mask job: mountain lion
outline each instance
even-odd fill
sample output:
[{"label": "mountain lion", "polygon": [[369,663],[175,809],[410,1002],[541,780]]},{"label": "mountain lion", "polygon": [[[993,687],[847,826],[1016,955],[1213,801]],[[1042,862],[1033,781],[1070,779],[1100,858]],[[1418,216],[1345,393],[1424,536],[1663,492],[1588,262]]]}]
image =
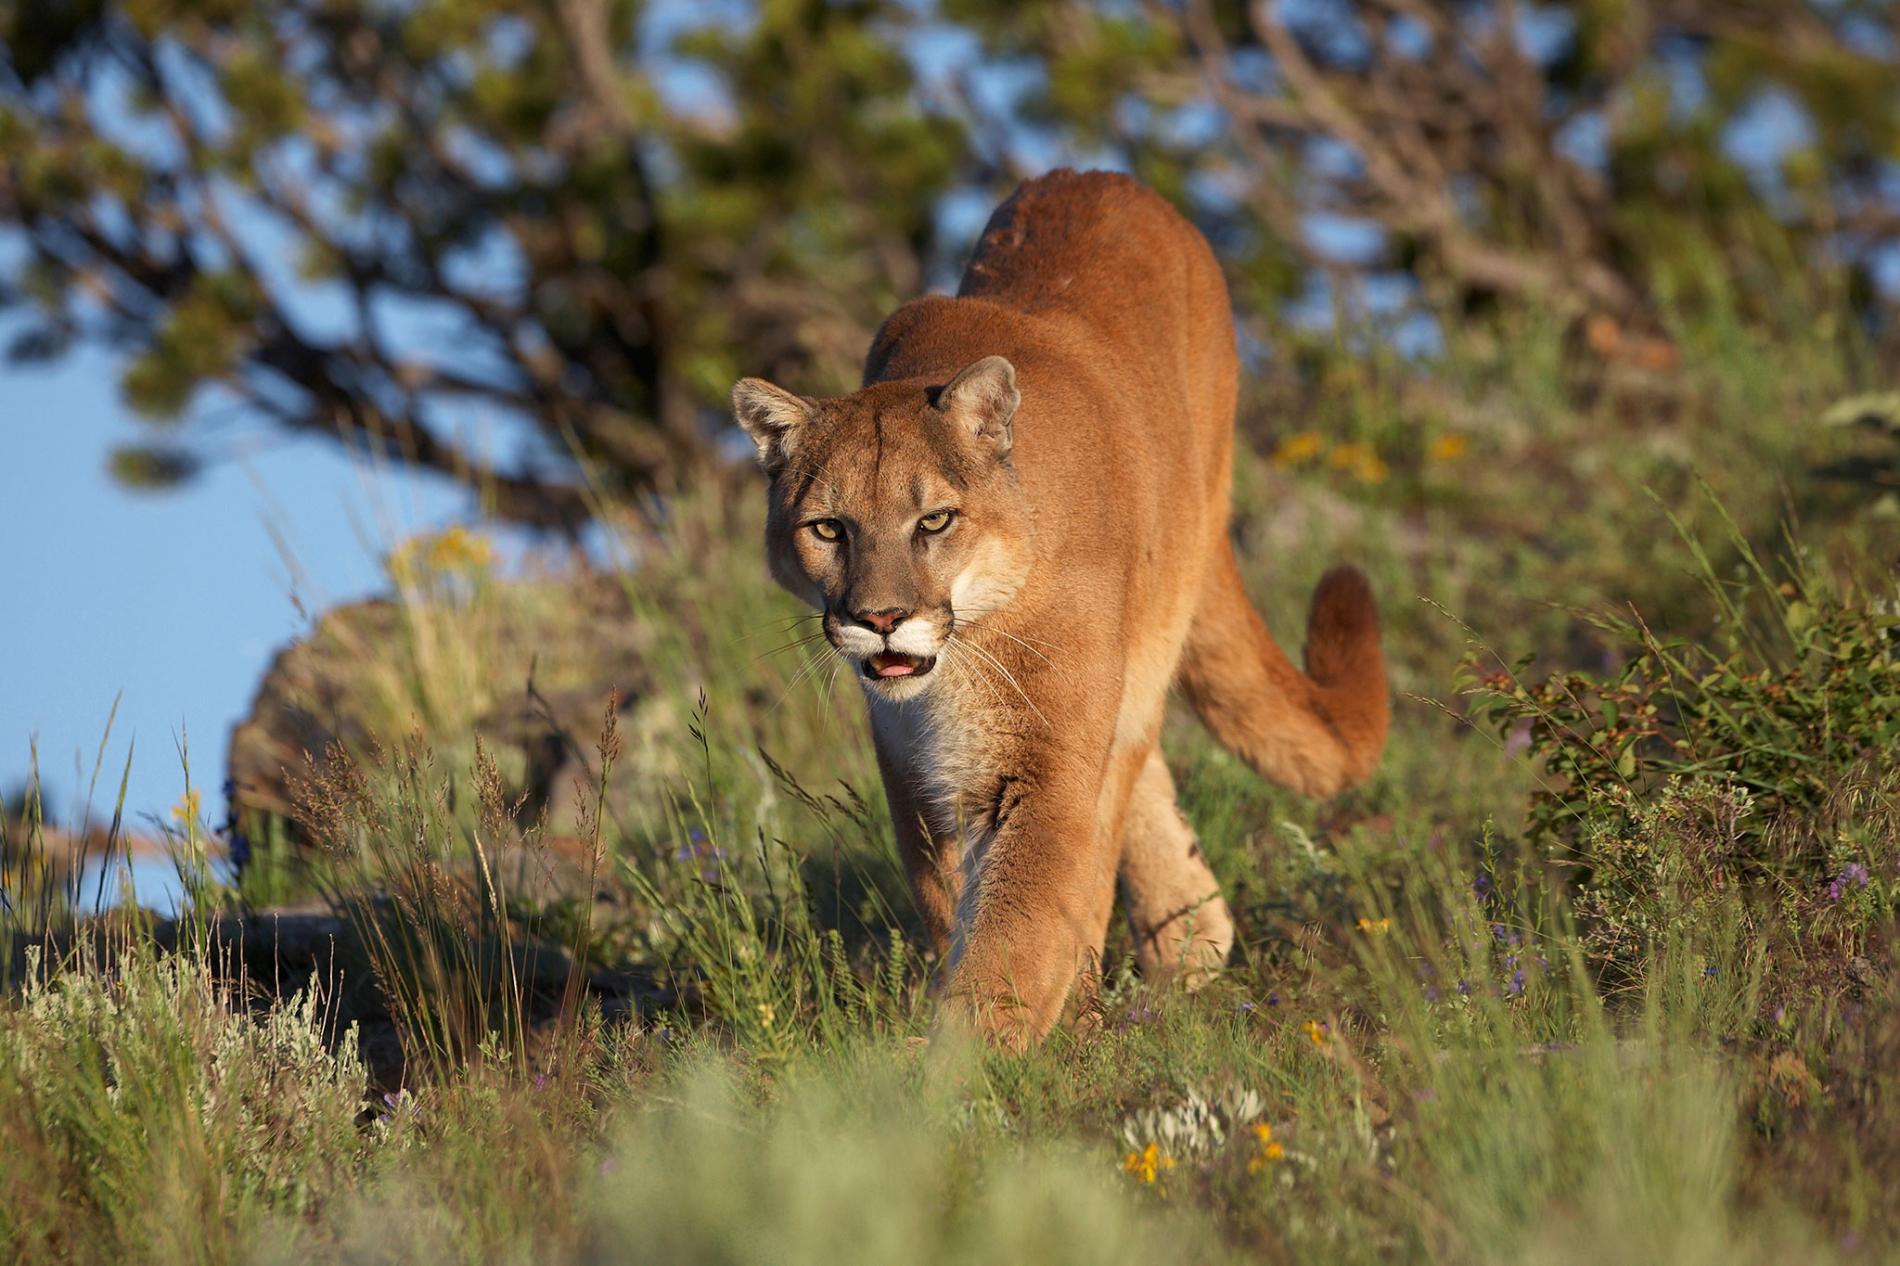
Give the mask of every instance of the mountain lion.
[{"label": "mountain lion", "polygon": [[1122,175],[1059,171],[1024,184],[991,217],[954,297],[928,296],[903,305],[881,327],[868,354],[862,390],[839,399],[809,400],[752,377],[734,386],[734,410],[770,479],[766,545],[773,578],[819,611],[825,636],[862,682],[898,841],[929,936],[945,959],[947,999],[990,1037],[1017,1046],[1045,1036],[1101,954],[1118,878],[1144,971],[1204,975],[1222,964],[1232,944],[1232,920],[1177,800],[1157,743],[1168,687],[1178,683],[1213,735],[1271,781],[1322,798],[1368,776],[1384,744],[1389,709],[1376,608],[1362,573],[1341,566],[1320,581],[1309,616],[1304,673],[1277,646],[1245,593],[1227,529],[1239,361],[1227,290],[1207,241],[1158,196]]}]

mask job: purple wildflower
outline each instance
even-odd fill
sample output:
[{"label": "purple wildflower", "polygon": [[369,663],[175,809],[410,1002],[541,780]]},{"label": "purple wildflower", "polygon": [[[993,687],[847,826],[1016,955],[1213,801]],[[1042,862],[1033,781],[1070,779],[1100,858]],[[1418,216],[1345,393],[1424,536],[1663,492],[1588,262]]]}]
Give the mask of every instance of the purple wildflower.
[{"label": "purple wildflower", "polygon": [[416,1099],[405,1087],[396,1091],[384,1093],[381,1097],[386,1110],[380,1113],[378,1119],[380,1123],[387,1124],[405,1112],[413,1113],[416,1109]]},{"label": "purple wildflower", "polygon": [[1118,1030],[1124,1032],[1133,1027],[1145,1025],[1157,1018],[1158,1013],[1152,1008],[1143,1005],[1132,1008],[1124,1014],[1118,1025]]},{"label": "purple wildflower", "polygon": [[698,828],[692,828],[688,830],[687,841],[674,852],[673,857],[676,862],[700,862],[699,873],[701,879],[710,882],[718,878],[720,865],[728,856],[727,851],[711,842],[704,831]]},{"label": "purple wildflower", "polygon": [[1851,862],[1830,882],[1827,890],[1830,901],[1838,902],[1843,898],[1850,885],[1863,888],[1869,885],[1870,875],[1866,867],[1858,862]]},{"label": "purple wildflower", "polygon": [[1521,968],[1517,968],[1513,973],[1504,987],[1504,991],[1507,996],[1517,996],[1523,993],[1525,985],[1525,971]]}]

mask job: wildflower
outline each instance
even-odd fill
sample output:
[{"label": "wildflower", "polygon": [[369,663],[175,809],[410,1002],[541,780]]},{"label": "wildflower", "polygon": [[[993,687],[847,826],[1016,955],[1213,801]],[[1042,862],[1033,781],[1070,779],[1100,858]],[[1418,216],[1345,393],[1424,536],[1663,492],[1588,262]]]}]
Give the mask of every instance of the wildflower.
[{"label": "wildflower", "polygon": [[1328,464],[1333,468],[1349,474],[1362,483],[1371,484],[1381,483],[1387,478],[1388,468],[1371,444],[1364,442],[1353,442],[1337,446],[1328,457]]},{"label": "wildflower", "polygon": [[1161,1152],[1157,1143],[1151,1141],[1142,1151],[1130,1151],[1122,1161],[1122,1169],[1142,1182],[1151,1185],[1155,1183],[1161,1171],[1172,1169],[1175,1165],[1174,1158]]},{"label": "wildflower", "polygon": [[1263,1123],[1256,1123],[1249,1127],[1256,1140],[1258,1147],[1257,1153],[1248,1160],[1248,1173],[1259,1173],[1270,1165],[1283,1159],[1285,1155],[1283,1145],[1273,1139],[1273,1132],[1270,1125]]},{"label": "wildflower", "polygon": [[1504,993],[1508,996],[1520,996],[1524,991],[1526,976],[1524,969],[1520,967],[1515,969],[1504,987]]},{"label": "wildflower", "polygon": [[1362,932],[1370,934],[1383,934],[1389,931],[1391,922],[1390,917],[1382,917],[1376,920],[1365,917],[1361,917],[1357,922],[1357,928]]},{"label": "wildflower", "polygon": [[481,571],[489,567],[493,560],[493,549],[487,538],[471,532],[465,526],[457,525],[437,535],[429,542],[426,558],[429,566],[438,571]]},{"label": "wildflower", "polygon": [[1279,443],[1270,459],[1275,468],[1286,469],[1318,456],[1325,450],[1325,441],[1316,431],[1307,430],[1288,436]]},{"label": "wildflower", "polygon": [[726,850],[710,841],[704,832],[696,827],[688,831],[688,840],[674,851],[673,858],[676,862],[700,861],[699,876],[709,883],[719,877],[719,865],[729,857]]},{"label": "wildflower", "polygon": [[1843,898],[1850,885],[1864,888],[1870,883],[1870,875],[1866,867],[1858,862],[1851,862],[1829,883],[1828,894],[1830,900],[1838,902]]},{"label": "wildflower", "polygon": [[757,1005],[757,1010],[762,1026],[768,1029],[772,1027],[775,1021],[775,1008],[771,1002],[762,1002]]},{"label": "wildflower", "polygon": [[200,813],[201,793],[198,789],[194,788],[186,791],[172,811],[173,818],[183,825],[188,827],[197,821]]},{"label": "wildflower", "polygon": [[242,873],[251,860],[253,850],[247,835],[241,831],[230,829],[228,835],[226,853],[228,863],[237,873]]},{"label": "wildflower", "polygon": [[1434,463],[1444,463],[1453,461],[1464,455],[1468,447],[1468,441],[1463,435],[1453,432],[1448,432],[1435,437],[1430,444],[1427,452],[1428,460]]},{"label": "wildflower", "polygon": [[391,578],[402,584],[414,583],[424,571],[439,574],[461,573],[476,574],[486,572],[493,563],[493,548],[488,539],[458,524],[440,533],[412,537],[399,544],[391,553],[386,564]]},{"label": "wildflower", "polygon": [[378,1121],[386,1126],[400,1117],[414,1118],[418,1112],[417,1098],[405,1087],[396,1091],[383,1093],[382,1100],[385,1109],[378,1114]]},{"label": "wildflower", "polygon": [[1125,1013],[1117,1024],[1117,1031],[1127,1032],[1132,1027],[1145,1025],[1158,1018],[1158,1012],[1146,1005],[1136,1005]]},{"label": "wildflower", "polygon": [[1329,1035],[1329,1026],[1322,1022],[1310,1019],[1303,1024],[1303,1030],[1315,1046],[1323,1046],[1327,1043]]}]

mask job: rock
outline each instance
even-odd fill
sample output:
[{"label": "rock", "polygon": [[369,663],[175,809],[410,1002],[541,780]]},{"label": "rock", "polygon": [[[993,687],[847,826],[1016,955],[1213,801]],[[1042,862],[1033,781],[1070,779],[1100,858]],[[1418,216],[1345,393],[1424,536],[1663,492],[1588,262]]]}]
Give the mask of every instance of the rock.
[{"label": "rock", "polygon": [[509,803],[522,801],[524,823],[543,817],[549,837],[580,835],[582,808],[599,767],[598,740],[610,698],[617,697],[623,753],[614,781],[616,794],[630,786],[637,795],[668,772],[661,754],[679,725],[653,689],[649,630],[636,616],[624,579],[602,573],[449,587],[348,604],[321,615],[311,633],[279,651],[259,687],[248,716],[232,732],[228,772],[233,821],[246,843],[233,850],[239,859],[265,841],[304,845],[295,826],[295,785],[311,763],[321,768],[334,744],[363,761],[419,738],[444,774],[467,775],[475,768],[477,739],[496,762]]}]

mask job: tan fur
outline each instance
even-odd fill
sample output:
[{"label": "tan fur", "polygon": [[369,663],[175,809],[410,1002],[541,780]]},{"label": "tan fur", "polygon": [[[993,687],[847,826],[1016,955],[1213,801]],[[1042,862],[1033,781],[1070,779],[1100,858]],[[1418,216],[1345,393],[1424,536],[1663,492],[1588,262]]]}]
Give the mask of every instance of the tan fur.
[{"label": "tan fur", "polygon": [[1232,921],[1176,801],[1157,743],[1167,688],[1177,681],[1216,737],[1273,781],[1323,797],[1367,776],[1383,747],[1388,711],[1375,605],[1360,573],[1336,568],[1314,594],[1304,673],[1276,645],[1244,592],[1227,530],[1238,363],[1227,291],[1207,242],[1159,198],[1124,176],[1061,171],[1023,185],[991,218],[955,298],[923,297],[890,316],[869,350],[863,390],[836,400],[808,401],[751,378],[734,388],[735,411],[771,476],[767,551],[775,578],[821,610],[826,634],[861,674],[895,825],[928,934],[947,957],[948,993],[989,1035],[1018,1044],[1045,1035],[1099,959],[1119,875],[1143,970],[1202,976],[1220,965],[1232,944]]}]

